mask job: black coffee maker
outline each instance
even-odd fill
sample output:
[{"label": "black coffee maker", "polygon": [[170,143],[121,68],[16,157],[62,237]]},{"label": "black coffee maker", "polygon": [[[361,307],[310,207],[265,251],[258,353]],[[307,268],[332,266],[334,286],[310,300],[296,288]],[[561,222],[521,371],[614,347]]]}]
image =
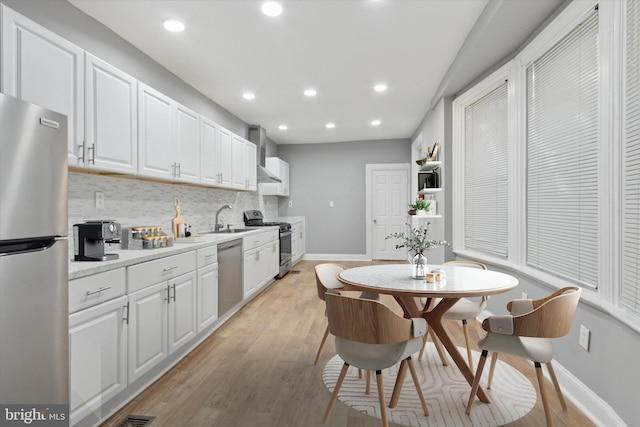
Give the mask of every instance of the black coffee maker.
[{"label": "black coffee maker", "polygon": [[74,224],[75,261],[104,261],[119,259],[119,254],[105,254],[105,243],[119,243],[121,235],[121,225],[112,220],[90,220],[80,224]]}]

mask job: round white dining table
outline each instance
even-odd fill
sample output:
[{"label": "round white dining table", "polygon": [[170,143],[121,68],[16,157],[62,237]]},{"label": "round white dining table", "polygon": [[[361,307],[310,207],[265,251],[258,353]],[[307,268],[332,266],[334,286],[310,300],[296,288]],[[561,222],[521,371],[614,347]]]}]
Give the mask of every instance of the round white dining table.
[{"label": "round white dining table", "polygon": [[[411,264],[377,264],[346,269],[339,273],[338,280],[351,290],[366,291],[392,295],[402,308],[406,318],[423,317],[445,348],[469,384],[473,383],[474,376],[464,357],[460,353],[442,323],[442,317],[460,298],[487,296],[507,292],[518,285],[518,281],[515,277],[499,272],[474,268],[449,265],[429,265],[430,270],[438,269],[444,271],[445,275],[442,280],[430,283],[422,279],[418,280],[411,277],[412,268]],[[482,402],[490,402],[485,393],[479,386],[477,396]],[[426,304],[422,305],[420,298],[426,298]]]}]

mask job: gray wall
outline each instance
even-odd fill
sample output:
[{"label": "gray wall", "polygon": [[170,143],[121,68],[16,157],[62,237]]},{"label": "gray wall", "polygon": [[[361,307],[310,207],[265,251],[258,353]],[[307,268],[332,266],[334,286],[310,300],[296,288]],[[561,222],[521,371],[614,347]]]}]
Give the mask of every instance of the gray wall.
[{"label": "gray wall", "polygon": [[244,122],[191,87],[103,25],[73,6],[65,0],[0,0],[4,4],[87,51],[186,106],[237,134],[246,138],[248,129]]},{"label": "gray wall", "polygon": [[[306,232],[306,252],[310,254],[345,254],[362,255],[366,254],[365,193],[365,165],[385,163],[410,163],[410,141],[406,139],[394,140],[358,141],[339,143],[284,145],[278,146],[278,156],[290,164],[290,198],[280,198],[279,216],[305,216]],[[334,208],[329,208],[329,201],[334,201]],[[288,202],[292,202],[293,206],[288,208]]]}]

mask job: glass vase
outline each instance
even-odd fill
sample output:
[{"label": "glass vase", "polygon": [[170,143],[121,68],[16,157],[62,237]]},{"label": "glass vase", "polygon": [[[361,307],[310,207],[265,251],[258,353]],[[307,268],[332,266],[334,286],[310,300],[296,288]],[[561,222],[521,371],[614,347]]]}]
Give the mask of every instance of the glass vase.
[{"label": "glass vase", "polygon": [[427,259],[423,254],[419,252],[410,260],[412,267],[412,279],[420,279],[425,280],[427,271],[428,270],[427,265]]}]

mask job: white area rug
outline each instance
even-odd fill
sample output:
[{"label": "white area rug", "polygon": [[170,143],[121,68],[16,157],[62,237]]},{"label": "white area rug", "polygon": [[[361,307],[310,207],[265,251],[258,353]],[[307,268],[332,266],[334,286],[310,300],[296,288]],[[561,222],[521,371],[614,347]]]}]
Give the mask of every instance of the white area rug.
[{"label": "white area rug", "polygon": [[[529,380],[516,369],[498,359],[496,366],[491,390],[486,390],[490,361],[488,357],[482,377],[481,384],[490,399],[490,404],[483,403],[476,399],[472,408],[471,415],[466,415],[465,410],[470,391],[470,387],[451,359],[448,367],[443,366],[434,347],[431,343],[425,352],[422,362],[417,362],[417,353],[413,358],[430,415],[424,416],[409,370],[407,372],[401,394],[396,408],[387,408],[389,422],[410,426],[499,426],[521,418],[532,409],[536,401],[536,390]],[[378,394],[374,372],[371,376],[371,388],[369,396],[365,394],[365,379],[358,379],[357,369],[351,366],[339,392],[338,400],[354,409],[371,416],[380,418],[380,408],[378,402]],[[344,362],[336,355],[327,364],[323,371],[323,380],[329,391],[333,392],[337,378]],[[399,364],[383,371],[385,394],[387,405],[391,396],[397,373]],[[474,351],[474,370],[481,355]],[[466,349],[459,348],[460,352],[466,357]]]}]

